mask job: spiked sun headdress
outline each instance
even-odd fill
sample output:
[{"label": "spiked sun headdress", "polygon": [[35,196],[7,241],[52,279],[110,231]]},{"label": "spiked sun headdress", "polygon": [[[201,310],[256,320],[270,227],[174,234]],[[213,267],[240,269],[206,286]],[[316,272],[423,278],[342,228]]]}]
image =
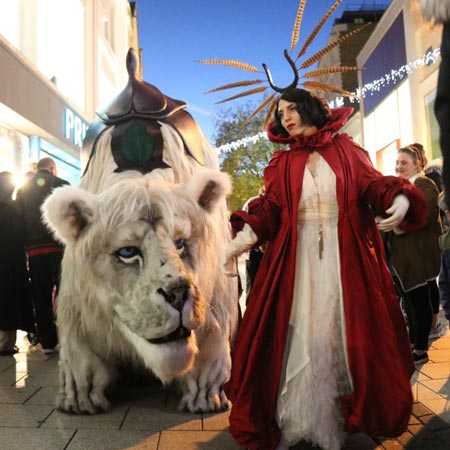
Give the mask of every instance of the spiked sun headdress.
[{"label": "spiked sun headdress", "polygon": [[[370,25],[370,22],[340,37],[309,57],[306,57],[307,50],[326,21],[342,2],[342,0],[337,0],[317,24],[293,60],[292,57],[299,41],[300,29],[306,0],[300,0],[292,34],[290,52],[284,49],[284,55],[294,73],[294,80],[289,86],[282,88],[275,85],[270,72],[266,64],[262,64],[267,79],[260,79],[240,81],[217,87],[206,92],[209,93],[236,88],[260,85],[215,103],[220,104],[246,96],[263,93],[270,86],[275,92],[263,100],[247,119],[249,120],[259,113],[268,109],[265,119],[264,124],[268,123],[272,115],[280,94],[298,86],[308,90],[322,92],[333,92],[350,98],[355,95],[335,85],[314,80],[327,74],[362,70],[358,67],[348,66],[330,67],[306,71],[300,75],[300,71],[307,69],[322,58],[328,52],[346,40],[352,37]],[[230,66],[255,73],[263,73],[257,67],[240,61],[219,59],[211,59],[195,61],[200,63]],[[302,57],[307,58],[297,66],[298,61]],[[262,85],[267,82],[269,86]],[[301,79],[305,80],[299,83]]]}]

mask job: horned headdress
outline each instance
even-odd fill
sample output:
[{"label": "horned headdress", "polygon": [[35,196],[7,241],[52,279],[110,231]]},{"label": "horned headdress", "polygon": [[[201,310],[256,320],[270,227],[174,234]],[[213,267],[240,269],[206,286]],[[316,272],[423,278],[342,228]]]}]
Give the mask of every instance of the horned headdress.
[{"label": "horned headdress", "polygon": [[[244,80],[224,85],[207,91],[208,94],[219,91],[242,87],[257,86],[217,102],[216,104],[223,103],[243,97],[262,93],[270,87],[275,91],[261,102],[248,118],[249,119],[268,108],[264,124],[269,122],[276,104],[277,95],[298,86],[308,90],[322,92],[334,92],[347,97],[355,96],[354,94],[334,85],[317,81],[316,78],[332,73],[356,71],[362,69],[358,67],[348,66],[331,67],[309,70],[312,65],[320,60],[326,53],[372,24],[368,23],[340,37],[312,55],[308,57],[307,50],[327,20],[342,2],[342,0],[337,0],[330,8],[317,24],[297,53],[296,49],[299,41],[300,31],[306,0],[300,0],[291,39],[290,52],[284,49],[284,56],[293,70],[294,76],[293,82],[288,86],[281,88],[275,85],[270,71],[266,64],[262,64],[267,79]],[[229,66],[255,73],[263,73],[260,69],[250,64],[234,60],[214,59],[196,61],[205,64],[212,64]]]}]

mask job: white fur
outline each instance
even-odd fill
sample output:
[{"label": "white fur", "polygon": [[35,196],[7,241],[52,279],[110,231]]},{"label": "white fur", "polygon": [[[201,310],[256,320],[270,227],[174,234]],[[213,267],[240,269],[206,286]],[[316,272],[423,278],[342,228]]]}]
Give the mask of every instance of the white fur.
[{"label": "white fur", "polygon": [[[205,159],[210,169],[203,168],[185,153],[180,138],[170,127],[163,126],[165,137],[165,155],[173,169],[156,170],[144,176],[134,170],[114,174],[115,164],[109,151],[110,133],[106,132],[99,140],[97,151],[79,188],[66,187],[55,190],[42,206],[43,218],[58,239],[66,244],[62,267],[62,279],[58,298],[57,321],[60,344],[60,385],[56,405],[63,410],[76,413],[94,413],[109,407],[104,390],[115,381],[118,363],[123,362],[137,366],[144,365],[165,383],[178,378],[183,394],[180,407],[195,411],[213,411],[228,407],[228,401],[221,387],[228,380],[231,366],[230,345],[237,325],[237,284],[220,273],[219,256],[230,240],[230,233],[225,198],[232,190],[229,176],[218,171],[217,157],[204,138]],[[192,331],[189,338],[161,344],[150,343],[148,339],[161,338],[178,329],[181,316],[182,326]],[[170,304],[162,293],[177,291],[181,284],[185,302],[180,311]],[[137,247],[141,253],[129,257],[118,256],[117,251],[127,247]],[[184,238],[187,246],[178,250],[175,244]]]},{"label": "white fur", "polygon": [[249,225],[245,224],[242,230],[238,232],[233,240],[229,243],[221,257],[222,269],[225,275],[230,276],[237,276],[236,265],[235,259],[243,253],[249,251],[258,240],[257,236]]},{"label": "white fur", "polygon": [[425,18],[429,21],[433,21],[436,23],[444,23],[449,22],[450,18],[450,0],[419,0],[420,5],[423,14]]}]

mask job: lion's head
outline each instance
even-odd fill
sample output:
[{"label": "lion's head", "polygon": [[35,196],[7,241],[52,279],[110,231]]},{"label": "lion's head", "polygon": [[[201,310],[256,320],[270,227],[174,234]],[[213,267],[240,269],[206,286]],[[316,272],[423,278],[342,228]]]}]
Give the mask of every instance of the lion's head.
[{"label": "lion's head", "polygon": [[56,236],[66,245],[63,266],[63,276],[60,294],[62,311],[58,316],[61,343],[64,344],[65,329],[70,329],[69,318],[80,327],[79,333],[89,335],[89,341],[98,354],[131,354],[140,359],[164,382],[189,371],[197,352],[196,331],[202,328],[207,320],[217,272],[217,254],[210,251],[211,241],[218,240],[211,231],[215,208],[231,190],[229,176],[206,168],[194,176],[191,181],[183,185],[172,184],[159,179],[125,179],[114,184],[100,194],[92,194],[78,188],[66,187],[55,190],[43,205],[43,217]]}]

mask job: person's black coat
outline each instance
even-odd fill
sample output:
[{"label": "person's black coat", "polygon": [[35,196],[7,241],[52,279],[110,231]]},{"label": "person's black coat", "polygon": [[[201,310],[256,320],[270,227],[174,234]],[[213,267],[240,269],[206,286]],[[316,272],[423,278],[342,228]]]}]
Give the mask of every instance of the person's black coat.
[{"label": "person's black coat", "polygon": [[1,288],[0,301],[0,329],[4,331],[8,331],[20,329],[25,331],[34,332],[34,322],[28,275],[26,264],[26,257],[24,245],[25,236],[22,216],[14,201],[10,199],[0,198],[0,284]]}]

